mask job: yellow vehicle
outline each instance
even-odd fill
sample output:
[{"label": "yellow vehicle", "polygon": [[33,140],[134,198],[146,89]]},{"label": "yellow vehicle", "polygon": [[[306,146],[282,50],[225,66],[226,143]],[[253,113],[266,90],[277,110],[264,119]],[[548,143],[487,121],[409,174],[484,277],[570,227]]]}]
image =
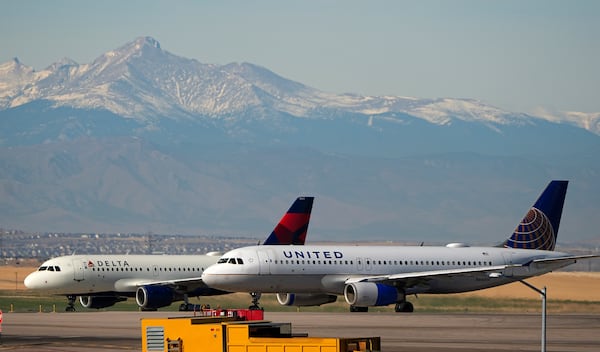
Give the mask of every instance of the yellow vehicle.
[{"label": "yellow vehicle", "polygon": [[210,352],[339,352],[364,351],[380,351],[380,337],[348,338],[322,337],[309,337],[305,334],[297,335],[292,334],[291,323],[274,323],[267,321],[241,321],[233,317],[185,317],[181,318],[145,318],[141,319],[142,341],[142,352],[149,352],[161,351],[166,352],[191,352],[195,351]]}]

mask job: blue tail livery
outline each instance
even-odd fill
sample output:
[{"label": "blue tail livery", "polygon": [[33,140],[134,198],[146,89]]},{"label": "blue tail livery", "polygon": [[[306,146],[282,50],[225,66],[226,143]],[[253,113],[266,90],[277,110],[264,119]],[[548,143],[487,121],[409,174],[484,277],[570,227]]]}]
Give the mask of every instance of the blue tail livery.
[{"label": "blue tail livery", "polygon": [[562,211],[568,185],[568,181],[561,181],[553,180],[548,185],[536,202],[524,217],[514,231],[511,237],[504,242],[504,247],[528,249],[554,250],[558,233]]},{"label": "blue tail livery", "polygon": [[287,245],[291,244],[298,245],[303,245],[305,242],[313,203],[314,197],[298,197],[276,226],[270,236],[265,240],[264,245]]}]

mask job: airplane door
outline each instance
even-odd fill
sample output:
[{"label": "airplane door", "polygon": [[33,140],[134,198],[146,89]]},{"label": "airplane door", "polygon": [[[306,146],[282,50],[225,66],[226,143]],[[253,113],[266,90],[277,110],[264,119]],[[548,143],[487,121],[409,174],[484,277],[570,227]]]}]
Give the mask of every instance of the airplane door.
[{"label": "airplane door", "polygon": [[270,268],[270,260],[271,260],[267,252],[263,250],[259,250],[258,252],[257,250],[259,265],[259,275],[267,275],[271,273]]},{"label": "airplane door", "polygon": [[365,262],[365,269],[366,271],[370,271],[372,268],[372,260],[369,258],[364,258]]},{"label": "airplane door", "polygon": [[357,269],[360,273],[363,269],[363,258],[357,257],[356,260]]},{"label": "airplane door", "polygon": [[[503,255],[505,262],[506,265],[510,265],[514,264],[513,259],[513,253],[505,253],[501,254]],[[514,276],[513,275],[514,268],[510,267],[504,269],[504,276],[510,277]]]},{"label": "airplane door", "polygon": [[84,279],[84,262],[77,260],[73,260],[72,264],[73,264],[74,281],[83,281]]}]

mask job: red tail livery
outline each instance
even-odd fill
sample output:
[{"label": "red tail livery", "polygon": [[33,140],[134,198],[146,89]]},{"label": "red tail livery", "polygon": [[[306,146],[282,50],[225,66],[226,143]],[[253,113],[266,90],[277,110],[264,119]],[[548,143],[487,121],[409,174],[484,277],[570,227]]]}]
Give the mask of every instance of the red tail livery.
[{"label": "red tail livery", "polygon": [[264,245],[276,245],[280,244],[287,245],[291,244],[298,245],[303,245],[305,242],[313,203],[314,197],[298,197],[276,226],[270,236],[265,240]]}]

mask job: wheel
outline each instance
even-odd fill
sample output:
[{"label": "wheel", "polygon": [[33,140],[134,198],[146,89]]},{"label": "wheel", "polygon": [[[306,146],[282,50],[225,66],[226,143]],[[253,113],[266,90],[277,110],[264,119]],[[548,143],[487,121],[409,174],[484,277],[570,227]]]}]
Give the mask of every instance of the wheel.
[{"label": "wheel", "polygon": [[411,302],[405,301],[406,302],[398,303],[395,306],[395,312],[402,312],[409,313],[414,311],[414,308]]},{"label": "wheel", "polygon": [[368,307],[363,307],[355,306],[351,305],[350,308],[350,312],[368,312]]}]

